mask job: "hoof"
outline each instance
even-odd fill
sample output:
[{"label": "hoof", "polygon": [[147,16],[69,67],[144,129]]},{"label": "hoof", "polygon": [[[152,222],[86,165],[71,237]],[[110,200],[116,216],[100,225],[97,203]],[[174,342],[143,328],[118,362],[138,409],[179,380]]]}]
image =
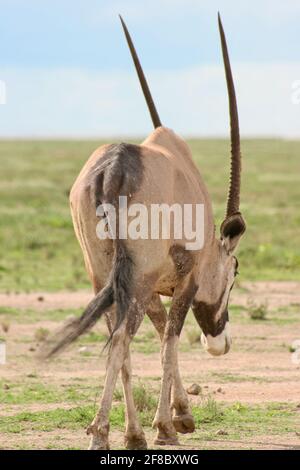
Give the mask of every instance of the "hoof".
[{"label": "hoof", "polygon": [[95,424],[92,424],[88,426],[87,431],[86,431],[88,435],[92,434],[88,450],[110,450],[107,435],[109,434],[105,433],[102,436],[99,430],[96,426]]},{"label": "hoof", "polygon": [[163,446],[178,446],[179,444],[177,437],[160,437],[159,436],[154,440],[154,444],[156,445]]},{"label": "hoof", "polygon": [[129,437],[125,436],[125,446],[127,450],[147,450],[147,443],[144,437],[145,436],[131,436]]},{"label": "hoof", "polygon": [[156,418],[153,422],[152,426],[153,428],[157,428],[157,435],[154,441],[155,446],[156,445],[163,445],[161,446],[167,445],[172,446],[179,445],[179,442],[176,433],[176,429],[175,429],[171,420],[172,419],[163,421]]},{"label": "hoof", "polygon": [[193,416],[190,414],[185,414],[183,415],[175,416],[172,418],[172,422],[177,432],[184,434],[191,433],[195,432],[195,424]]},{"label": "hoof", "polygon": [[108,442],[104,442],[98,437],[93,436],[90,441],[90,446],[89,444],[88,450],[110,450]]}]

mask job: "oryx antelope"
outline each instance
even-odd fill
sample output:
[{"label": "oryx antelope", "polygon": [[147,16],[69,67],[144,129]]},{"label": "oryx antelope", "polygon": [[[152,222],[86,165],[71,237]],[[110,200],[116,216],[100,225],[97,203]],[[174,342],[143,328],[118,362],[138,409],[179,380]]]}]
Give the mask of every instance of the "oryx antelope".
[{"label": "oryx antelope", "polygon": [[[153,101],[137,55],[125,24],[121,17],[122,24],[155,129],[141,145],[122,144],[116,145],[104,145],[95,151],[84,166],[72,188],[70,196],[71,211],[76,234],[82,249],[86,267],[93,285],[95,296],[79,319],[70,322],[46,345],[45,356],[50,357],[92,327],[104,313],[111,336],[104,389],[99,410],[87,431],[91,436],[90,449],[109,449],[109,416],[116,380],[121,370],[126,407],[126,421],[125,444],[127,448],[134,449],[146,448],[147,444],[136,413],[132,391],[131,367],[129,346],[146,313],[161,337],[162,380],[158,408],[152,425],[157,428],[156,444],[178,444],[177,432],[186,433],[194,431],[194,421],[189,409],[188,400],[179,375],[177,352],[179,337],[190,306],[202,331],[202,344],[213,356],[228,353],[231,341],[228,325],[228,301],[237,271],[237,259],[232,255],[245,229],[245,223],[239,210],[241,162],[238,113],[234,86],[223,27],[219,16],[219,26],[229,99],[231,134],[231,173],[226,215],[220,230],[220,238],[216,235],[210,197],[187,144],[171,130],[162,125]],[[100,240],[96,234],[96,226],[99,220],[96,215],[96,207],[103,202],[118,205],[120,195],[129,197],[129,204],[141,203],[148,207],[153,203],[178,204],[204,204],[204,247],[200,250],[188,251],[185,247],[186,239],[140,239],[134,240],[121,238]],[[172,302],[168,315],[159,295],[172,296]]]}]

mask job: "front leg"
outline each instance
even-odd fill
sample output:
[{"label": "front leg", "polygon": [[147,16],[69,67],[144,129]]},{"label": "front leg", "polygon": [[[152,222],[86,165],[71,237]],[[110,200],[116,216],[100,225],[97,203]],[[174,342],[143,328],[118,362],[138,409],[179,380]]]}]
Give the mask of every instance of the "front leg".
[{"label": "front leg", "polygon": [[[136,301],[131,303],[127,313],[126,318],[112,336],[108,359],[106,376],[103,393],[99,410],[90,426],[87,428],[87,433],[92,435],[90,449],[95,450],[109,450],[108,436],[109,430],[109,413],[111,408],[113,396],[117,378],[120,371],[124,365],[123,374],[123,380],[125,380],[125,387],[124,389],[127,407],[127,412],[133,412],[134,405],[130,378],[125,376],[129,370],[129,365],[128,361],[129,355],[129,346],[140,325],[149,302],[148,296],[152,294],[150,289],[150,293],[144,294],[144,292],[138,296],[133,297]],[[132,420],[127,421],[127,429],[129,429],[130,422],[134,426],[129,430],[137,432],[131,434],[132,440],[134,445],[146,445],[141,428],[137,427],[137,421],[132,414]]]},{"label": "front leg", "polygon": [[153,426],[157,428],[157,436],[155,440],[155,444],[162,445],[177,445],[178,441],[175,427],[172,421],[171,406],[170,401],[172,385],[175,385],[174,381],[178,376],[176,371],[178,362],[177,353],[179,338],[185,318],[191,304],[196,288],[192,278],[185,282],[185,286],[178,287],[175,291],[165,329],[162,347],[162,361],[163,373],[161,385],[161,389],[158,407],[154,421]]},{"label": "front leg", "polygon": [[[195,423],[190,411],[188,397],[181,380],[179,369],[178,360],[176,360],[174,366],[173,382],[172,387],[171,398],[172,422],[177,432],[184,433],[192,433],[195,429]],[[158,294],[155,293],[147,310],[147,314],[152,322],[162,341],[163,341],[168,316],[167,311]]]},{"label": "front leg", "polygon": [[174,376],[171,397],[171,408],[173,412],[172,422],[177,432],[184,434],[189,433],[193,433],[195,430],[195,424],[194,419],[191,413],[187,394],[183,386],[179,372],[178,361],[174,371]]}]

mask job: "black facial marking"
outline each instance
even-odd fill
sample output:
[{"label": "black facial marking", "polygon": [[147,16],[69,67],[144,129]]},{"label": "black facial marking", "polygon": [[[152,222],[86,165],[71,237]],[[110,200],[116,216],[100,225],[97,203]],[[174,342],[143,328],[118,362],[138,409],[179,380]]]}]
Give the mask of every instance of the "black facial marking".
[{"label": "black facial marking", "polygon": [[235,257],[234,258],[236,264],[235,265],[235,270],[234,274],[236,277],[239,273],[238,269],[239,265],[238,259]]},{"label": "black facial marking", "polygon": [[192,275],[184,292],[174,296],[172,302],[170,309],[169,316],[169,326],[165,333],[169,337],[175,336],[180,336],[181,331],[184,323],[185,318],[192,303],[195,294],[198,288]]},{"label": "black facial marking", "polygon": [[217,322],[215,321],[215,317],[219,310],[221,306],[225,292],[224,291],[217,302],[213,304],[209,304],[205,302],[199,301],[194,301],[192,308],[195,318],[203,332],[205,336],[210,335],[215,337],[221,334],[225,327],[227,321],[229,321],[228,308],[228,301],[224,311],[221,316]]}]

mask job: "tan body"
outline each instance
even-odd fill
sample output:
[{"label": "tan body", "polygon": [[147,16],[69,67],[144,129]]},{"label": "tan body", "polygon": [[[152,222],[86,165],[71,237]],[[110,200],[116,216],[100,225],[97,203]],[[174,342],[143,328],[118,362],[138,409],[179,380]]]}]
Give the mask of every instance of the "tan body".
[{"label": "tan body", "polygon": [[[203,204],[205,208],[205,237],[205,246],[201,251],[191,252],[194,259],[194,270],[190,273],[197,277],[200,266],[205,260],[206,251],[211,249],[214,238],[214,226],[211,202],[206,188],[197,168],[193,162],[191,153],[186,143],[171,130],[160,127],[153,132],[140,146],[144,169],[142,188],[130,198],[130,203],[142,203],[150,210],[150,205],[164,203],[171,205],[176,203],[183,204]],[[70,193],[70,200],[72,215],[75,231],[83,252],[86,266],[96,292],[105,285],[112,268],[113,256],[113,240],[99,240],[96,235],[96,226],[99,220],[96,215],[94,204],[90,197],[90,173],[95,165],[108,149],[106,145],[96,150],[87,161],[75,182]],[[131,252],[135,254],[135,261],[138,276],[156,280],[153,292],[164,295],[171,295],[178,281],[174,264],[169,254],[170,248],[174,243],[184,246],[187,240],[133,240],[127,239],[126,244]]]}]

